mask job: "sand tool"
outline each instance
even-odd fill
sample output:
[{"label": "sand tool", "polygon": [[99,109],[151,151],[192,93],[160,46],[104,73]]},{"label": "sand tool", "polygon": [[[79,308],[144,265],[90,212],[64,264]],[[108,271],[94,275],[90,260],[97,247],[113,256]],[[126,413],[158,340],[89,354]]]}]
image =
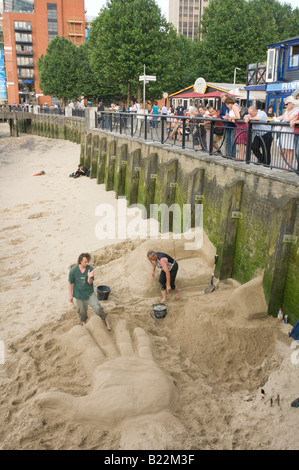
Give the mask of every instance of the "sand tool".
[{"label": "sand tool", "polygon": [[[213,271],[210,284],[207,287],[204,292],[204,294],[207,294],[213,292],[216,288],[215,284],[214,283],[214,273]],[[215,255],[214,262],[214,272],[215,270],[216,264],[218,260],[219,256],[217,255]]]}]

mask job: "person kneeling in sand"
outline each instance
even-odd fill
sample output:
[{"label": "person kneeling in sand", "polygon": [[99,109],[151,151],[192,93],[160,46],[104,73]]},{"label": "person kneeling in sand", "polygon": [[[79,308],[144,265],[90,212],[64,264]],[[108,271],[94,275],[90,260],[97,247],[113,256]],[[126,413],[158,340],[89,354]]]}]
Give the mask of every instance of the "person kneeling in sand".
[{"label": "person kneeling in sand", "polygon": [[87,168],[82,165],[78,165],[78,169],[74,172],[69,175],[70,177],[77,178],[81,176],[85,176],[89,173],[88,172]]},{"label": "person kneeling in sand", "polygon": [[180,291],[176,285],[175,286],[175,281],[178,269],[178,263],[173,258],[166,254],[161,252],[156,252],[149,250],[147,254],[147,258],[152,264],[153,268],[152,273],[152,277],[155,278],[155,268],[157,267],[161,269],[159,280],[160,285],[161,283],[162,298],[161,302],[166,304],[167,300],[167,295],[171,290],[171,289],[176,291],[176,299],[178,300],[180,297]]},{"label": "person kneeling in sand", "polygon": [[108,330],[110,331],[111,327],[107,318],[107,315],[100,304],[94,291],[93,280],[94,282],[94,269],[88,264],[90,260],[90,253],[81,253],[78,259],[78,264],[72,268],[69,273],[68,288],[69,286],[69,299],[70,303],[73,303],[73,298],[76,298],[77,309],[81,323],[81,325],[85,325],[87,320],[87,311],[88,305],[91,306],[94,311],[105,323]]}]

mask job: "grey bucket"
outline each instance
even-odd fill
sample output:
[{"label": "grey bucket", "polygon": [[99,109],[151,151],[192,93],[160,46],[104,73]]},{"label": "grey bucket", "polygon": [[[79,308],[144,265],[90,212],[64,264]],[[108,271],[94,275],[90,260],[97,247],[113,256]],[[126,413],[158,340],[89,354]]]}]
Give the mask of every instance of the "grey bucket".
[{"label": "grey bucket", "polygon": [[111,291],[110,287],[106,286],[98,286],[97,289],[97,296],[98,300],[108,300],[109,295]]},{"label": "grey bucket", "polygon": [[154,314],[154,317],[158,319],[165,318],[165,317],[167,314],[167,310],[166,305],[162,303],[157,303],[159,304],[153,304],[152,306]]}]

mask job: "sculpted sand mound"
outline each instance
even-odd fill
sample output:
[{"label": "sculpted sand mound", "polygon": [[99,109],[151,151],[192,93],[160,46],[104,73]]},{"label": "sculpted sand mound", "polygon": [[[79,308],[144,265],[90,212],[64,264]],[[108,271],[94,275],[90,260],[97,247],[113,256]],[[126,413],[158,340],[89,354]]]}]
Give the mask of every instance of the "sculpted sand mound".
[{"label": "sculpted sand mound", "polygon": [[[116,240],[109,246],[94,236],[98,219],[94,216],[97,205],[105,200],[113,203],[114,195],[92,180],[67,178],[79,162],[80,148],[76,144],[31,136],[25,136],[18,139],[5,138],[0,153],[1,212],[1,244],[3,268],[1,272],[1,339],[5,346],[5,363],[0,365],[1,394],[0,409],[0,448],[5,449],[87,449],[115,450],[124,449],[196,450],[247,449],[299,449],[298,410],[289,405],[299,396],[298,347],[286,336],[290,327],[267,315],[259,277],[243,286],[231,280],[220,282],[216,291],[206,296],[203,292],[210,280],[213,269],[215,249],[204,234],[203,248],[195,251],[185,251],[184,240],[127,240],[122,243]],[[67,278],[70,265],[76,263],[79,253],[92,252],[92,263],[95,267],[95,285],[110,285],[111,291],[108,301],[102,303],[112,325],[112,331],[109,335],[98,318],[89,310],[89,321],[85,327],[78,326],[79,321],[75,307],[68,303]],[[174,256],[180,262],[177,283],[182,291],[181,300],[175,301],[175,295],[169,295],[166,317],[162,320],[153,319],[151,304],[160,299],[158,275],[152,280],[150,265],[146,258],[147,249],[160,250]],[[45,176],[33,178],[33,174],[44,168]],[[41,274],[38,280],[31,280],[37,271]]]}]

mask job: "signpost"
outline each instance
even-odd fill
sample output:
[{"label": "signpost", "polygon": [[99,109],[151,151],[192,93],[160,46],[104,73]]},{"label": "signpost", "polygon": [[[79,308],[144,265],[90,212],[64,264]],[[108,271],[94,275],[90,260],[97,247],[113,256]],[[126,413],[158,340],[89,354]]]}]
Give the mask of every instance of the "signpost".
[{"label": "signpost", "polygon": [[146,91],[145,93],[146,87],[146,83],[147,83],[151,81],[156,81],[156,76],[147,76],[145,70],[145,64],[144,67],[144,75],[140,76],[139,77],[139,81],[143,81],[143,103],[144,115],[145,113],[145,101]]}]

